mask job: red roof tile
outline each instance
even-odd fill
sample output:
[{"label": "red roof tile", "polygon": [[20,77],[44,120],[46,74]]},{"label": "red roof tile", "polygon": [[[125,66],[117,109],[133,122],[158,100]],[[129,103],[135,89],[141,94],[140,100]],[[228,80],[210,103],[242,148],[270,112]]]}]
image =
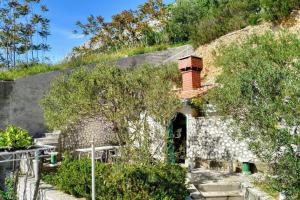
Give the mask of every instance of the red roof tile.
[{"label": "red roof tile", "polygon": [[199,97],[205,95],[208,91],[216,86],[217,85],[205,85],[198,89],[190,90],[182,91],[184,90],[177,91],[176,94],[180,99],[191,99],[197,97]]}]

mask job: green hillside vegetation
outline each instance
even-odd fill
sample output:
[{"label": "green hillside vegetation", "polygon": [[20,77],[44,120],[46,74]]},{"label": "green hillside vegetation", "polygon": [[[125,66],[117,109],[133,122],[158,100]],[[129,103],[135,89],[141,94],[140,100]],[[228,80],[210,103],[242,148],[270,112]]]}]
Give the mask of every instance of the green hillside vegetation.
[{"label": "green hillside vegetation", "polygon": [[157,45],[146,47],[140,47],[142,46],[131,48],[124,48],[118,51],[114,51],[110,52],[102,53],[96,51],[88,52],[82,55],[79,55],[69,60],[66,60],[58,64],[37,64],[21,65],[6,71],[0,71],[0,80],[14,80],[18,78],[24,77],[37,74],[49,72],[57,70],[61,70],[69,68],[77,68],[81,66],[84,66],[92,64],[114,61],[118,59],[123,58],[127,56],[132,56],[140,54],[148,53],[156,51],[166,50],[168,48],[175,47],[179,44],[173,45],[168,45],[160,44],[162,45]]},{"label": "green hillside vegetation", "polygon": [[99,48],[103,51],[120,49],[120,47],[147,46],[164,43],[169,44],[175,44],[179,42],[186,42],[191,40],[195,48],[199,45],[207,43],[229,32],[243,28],[249,25],[254,25],[264,21],[271,21],[275,23],[288,16],[293,9],[299,8],[300,4],[298,0],[224,0],[177,0],[174,4],[168,5],[164,5],[161,0],[149,0],[144,4],[140,5],[137,10],[125,10],[120,13],[112,16],[112,22],[105,22],[103,16],[89,16],[86,23],[77,22],[79,30],[76,31],[92,37],[91,44],[101,44]]},{"label": "green hillside vegetation", "polygon": [[242,130],[236,132],[234,136],[249,140],[251,150],[257,155],[260,160],[269,165],[269,175],[267,178],[269,188],[278,192],[285,191],[288,199],[300,199],[300,189],[299,185],[300,175],[300,166],[299,151],[296,146],[300,144],[300,137],[299,132],[296,127],[300,127],[300,106],[299,102],[300,96],[300,81],[299,77],[300,69],[300,39],[295,35],[284,33],[275,36],[272,32],[261,36],[252,36],[241,44],[235,43],[221,49],[221,53],[216,60],[217,65],[223,68],[223,73],[217,78],[217,83],[223,86],[216,88],[210,92],[210,100],[218,109],[223,115],[235,120],[236,124]]},{"label": "green hillside vegetation", "polygon": [[167,5],[163,4],[161,0],[149,0],[141,5],[135,10],[125,10],[113,16],[111,22],[104,22],[104,18],[100,16],[89,16],[86,23],[77,22],[78,28],[75,32],[79,32],[91,36],[90,45],[101,44],[99,48],[95,49],[91,49],[83,47],[77,47],[72,51],[78,55],[69,60],[56,65],[42,64],[28,64],[14,67],[8,71],[0,72],[0,80],[12,80],[29,75],[41,73],[67,68],[72,68],[84,65],[95,64],[105,61],[109,61],[128,56],[166,49],[166,48],[192,42],[194,47],[208,43],[213,40],[232,31],[241,29],[249,25],[254,25],[264,21],[279,22],[290,14],[293,9],[299,8],[300,4],[299,0],[245,0],[241,1],[237,0],[177,0],[175,4]]},{"label": "green hillside vegetation", "polygon": [[170,42],[175,43],[179,41],[184,41],[191,40],[194,46],[197,47],[200,45],[208,43],[213,40],[232,31],[241,29],[249,25],[254,25],[259,23],[262,21],[271,21],[275,23],[288,16],[293,9],[297,9],[300,5],[300,1],[296,0],[227,0],[177,0],[175,5],[171,8],[171,17],[168,22],[167,31],[169,35]]}]

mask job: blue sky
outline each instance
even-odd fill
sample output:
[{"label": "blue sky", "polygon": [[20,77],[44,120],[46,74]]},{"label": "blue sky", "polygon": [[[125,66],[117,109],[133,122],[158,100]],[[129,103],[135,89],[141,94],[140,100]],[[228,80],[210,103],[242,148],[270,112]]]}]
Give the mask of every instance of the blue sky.
[{"label": "blue sky", "polygon": [[[47,15],[50,20],[50,27],[51,35],[48,39],[48,42],[52,48],[48,54],[52,62],[57,62],[63,59],[66,54],[71,51],[72,48],[81,44],[85,42],[87,38],[80,35],[75,35],[71,32],[76,28],[75,24],[77,20],[84,21],[91,14],[96,15],[100,15],[104,17],[106,21],[110,20],[112,15],[116,14],[123,10],[128,9],[135,9],[138,5],[143,4],[147,0],[44,0],[43,4],[47,5],[50,10]],[[165,3],[173,2],[173,0],[164,0]]]}]

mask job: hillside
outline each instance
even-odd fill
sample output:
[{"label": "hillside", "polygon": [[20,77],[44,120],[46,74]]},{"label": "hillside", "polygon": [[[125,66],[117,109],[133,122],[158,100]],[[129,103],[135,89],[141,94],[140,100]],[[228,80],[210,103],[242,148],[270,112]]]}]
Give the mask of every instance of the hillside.
[{"label": "hillside", "polygon": [[275,24],[265,22],[259,25],[253,26],[249,26],[243,29],[236,31],[230,33],[218,38],[212,42],[198,47],[195,51],[195,55],[203,57],[204,61],[204,70],[202,74],[203,78],[204,84],[210,84],[215,82],[215,77],[219,74],[221,69],[216,67],[214,63],[214,57],[218,52],[218,48],[222,45],[227,45],[233,42],[241,42],[247,37],[253,34],[258,34],[258,35],[266,33],[268,31],[277,32],[283,29],[289,32],[300,35],[300,10],[293,12],[290,17],[283,21],[278,25],[273,25]]}]

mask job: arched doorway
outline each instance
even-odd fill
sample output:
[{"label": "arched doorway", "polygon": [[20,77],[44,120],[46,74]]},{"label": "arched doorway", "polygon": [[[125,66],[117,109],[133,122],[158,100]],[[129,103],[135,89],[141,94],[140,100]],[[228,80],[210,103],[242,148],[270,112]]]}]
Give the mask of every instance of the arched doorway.
[{"label": "arched doorway", "polygon": [[168,159],[170,163],[185,163],[186,153],[186,147],[187,133],[186,122],[187,120],[185,115],[181,113],[177,113],[176,117],[175,118],[170,124],[169,130],[168,151]]}]

